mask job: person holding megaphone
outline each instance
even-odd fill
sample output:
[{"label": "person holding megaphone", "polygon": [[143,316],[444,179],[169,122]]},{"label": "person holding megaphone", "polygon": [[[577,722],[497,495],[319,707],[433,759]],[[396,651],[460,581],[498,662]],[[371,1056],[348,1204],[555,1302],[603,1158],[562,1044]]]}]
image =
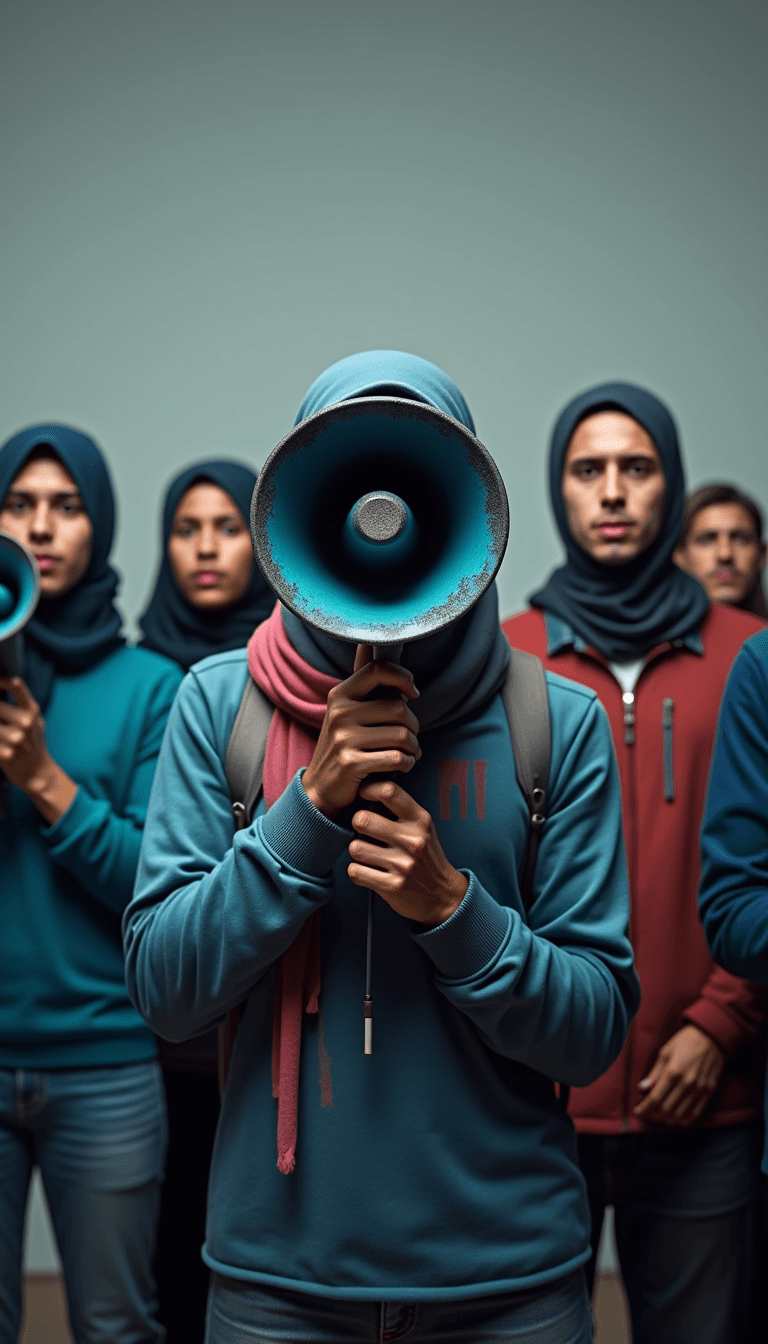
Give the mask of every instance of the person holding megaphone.
[{"label": "person holding megaphone", "polygon": [[[143,636],[141,645],[173,659],[184,670],[211,654],[243,647],[254,628],[271,611],[276,599],[255,562],[248,522],[256,475],[251,469],[236,461],[217,459],[196,463],[179,472],[169,484],[162,506],[162,557],[150,602],[138,622]],[[165,1177],[162,1193],[155,1270],[159,1299],[159,1316],[172,1344],[203,1344],[208,1275],[199,1258],[205,1235],[205,1215],[211,1154],[219,1110],[219,1088],[217,1074],[217,1033],[214,1029],[195,1039],[178,1043],[159,1042],[168,1114],[169,1139]]]},{"label": "person holding megaphone", "polygon": [[[170,718],[150,805],[134,898],[123,919],[127,981],[133,1001],[158,1033],[180,1042],[224,1021],[236,1027],[213,1158],[204,1260],[212,1270],[206,1344],[278,1341],[523,1339],[540,1344],[586,1344],[592,1332],[582,1267],[589,1255],[589,1217],[572,1127],[556,1088],[597,1078],[620,1051],[639,997],[627,935],[628,905],[618,780],[607,722],[594,694],[556,677],[541,678],[551,731],[547,778],[532,790],[547,813],[531,815],[511,743],[523,741],[516,706],[504,700],[515,660],[500,630],[494,581],[506,539],[506,495],[458,388],[435,366],[411,355],[379,350],[340,361],[313,383],[291,432],[262,469],[250,516],[257,557],[281,603],[241,650],[205,660],[187,675]],[[523,864],[533,822],[542,826],[531,878]]]},{"label": "person holding megaphone", "polygon": [[0,828],[0,1342],[16,1344],[21,1322],[21,1280],[24,1215],[33,1164],[40,1167],[63,1268],[75,1344],[146,1344],[163,1341],[151,1268],[165,1149],[166,1121],[155,1039],[126,996],[119,920],[131,892],[149,792],[165,723],[182,674],[172,663],[152,653],[125,647],[115,597],[119,577],[109,563],[116,506],[107,465],[93,440],[72,428],[53,424],[34,426],[10,438],[0,450],[0,527],[34,554],[40,574],[40,603],[24,630],[24,675],[0,677],[0,768],[8,787],[7,815]]}]

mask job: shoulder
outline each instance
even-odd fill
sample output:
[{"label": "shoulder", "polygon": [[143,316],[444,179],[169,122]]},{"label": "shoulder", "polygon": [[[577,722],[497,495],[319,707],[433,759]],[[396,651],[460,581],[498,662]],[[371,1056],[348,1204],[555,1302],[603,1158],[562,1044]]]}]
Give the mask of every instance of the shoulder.
[{"label": "shoulder", "polygon": [[530,609],[515,614],[505,620],[502,624],[502,628],[509,642],[513,646],[543,657],[546,653],[546,630],[543,611],[539,609]]},{"label": "shoulder", "polygon": [[215,744],[218,754],[223,758],[248,677],[247,650],[243,648],[211,656],[193,665],[183,681],[176,702],[175,717],[205,733]]},{"label": "shoulder", "polygon": [[765,624],[758,616],[727,606],[713,604],[705,617],[701,627],[702,640],[704,644],[705,654],[725,649],[733,656],[745,641],[755,635],[765,631]]},{"label": "shoulder", "polygon": [[553,761],[560,755],[562,759],[581,741],[585,750],[594,752],[601,757],[612,752],[612,742],[606,713],[595,691],[589,687],[547,670],[546,675],[550,712]]},{"label": "shoulder", "polygon": [[768,629],[764,628],[752,635],[743,643],[735,660],[731,674],[729,690],[733,691],[734,686],[751,686],[757,691],[764,693],[768,688]]},{"label": "shoulder", "polygon": [[102,665],[106,673],[122,684],[133,693],[150,693],[159,688],[172,688],[174,693],[183,680],[183,673],[179,665],[164,656],[138,646],[126,645],[118,649],[107,658]]}]

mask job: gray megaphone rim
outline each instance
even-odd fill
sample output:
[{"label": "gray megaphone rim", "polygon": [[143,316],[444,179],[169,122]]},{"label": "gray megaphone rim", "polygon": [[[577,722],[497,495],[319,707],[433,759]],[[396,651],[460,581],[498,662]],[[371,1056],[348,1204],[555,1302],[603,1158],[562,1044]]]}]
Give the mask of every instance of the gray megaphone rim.
[{"label": "gray megaphone rim", "polygon": [[[502,476],[490,452],[469,429],[453,417],[426,403],[410,398],[372,396],[352,398],[326,406],[291,429],[271,452],[261,468],[251,500],[250,527],[253,549],[262,572],[281,603],[306,624],[347,642],[360,642],[351,636],[345,636],[322,621],[316,620],[292,599],[292,588],[273,559],[265,523],[258,520],[269,518],[276,487],[274,473],[288,452],[294,453],[309,446],[331,420],[354,419],[372,408],[391,408],[392,416],[422,421],[452,437],[461,437],[473,460],[473,465],[487,486],[487,498],[494,503],[488,513],[494,562],[471,602],[452,612],[447,603],[444,616],[431,622],[422,635],[434,633],[450,625],[474,607],[494,581],[504,558],[509,534],[509,504]],[[399,636],[394,632],[392,642],[399,643]]]},{"label": "gray megaphone rim", "polygon": [[0,642],[5,643],[11,639],[21,631],[31,618],[39,602],[41,589],[40,574],[36,559],[31,551],[10,534],[0,529],[0,552],[4,548],[15,550],[28,565],[31,571],[33,580],[33,601],[4,632]]}]

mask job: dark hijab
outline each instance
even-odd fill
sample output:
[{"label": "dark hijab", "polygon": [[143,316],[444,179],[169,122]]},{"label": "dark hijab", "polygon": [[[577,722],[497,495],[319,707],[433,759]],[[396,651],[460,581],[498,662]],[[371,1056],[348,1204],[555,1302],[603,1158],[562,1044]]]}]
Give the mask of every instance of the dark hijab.
[{"label": "dark hijab", "polygon": [[[620,661],[641,657],[656,645],[682,637],[697,628],[708,610],[708,599],[702,585],[674,564],[672,557],[681,532],[685,495],[684,475],[676,427],[668,408],[649,392],[632,384],[617,382],[597,386],[571,401],[560,415],[552,435],[549,463],[550,496],[556,522],[567,552],[567,564],[553,572],[544,587],[531,596],[530,603],[563,618],[579,636],[611,660]],[[619,410],[629,415],[648,432],[658,451],[666,481],[661,526],[657,537],[646,550],[627,564],[611,566],[600,563],[580,547],[571,534],[562,493],[563,468],[568,445],[580,421],[601,410]]]},{"label": "dark hijab", "polygon": [[143,634],[142,645],[175,660],[186,671],[193,664],[210,655],[245,646],[255,626],[268,616],[275,604],[275,598],[254,560],[250,581],[243,595],[232,606],[211,610],[197,607],[186,598],[177,585],[168,555],[168,545],[176,511],[185,493],[197,482],[213,483],[228,494],[240,512],[247,528],[256,476],[248,467],[234,461],[214,460],[195,464],[177,475],[169,486],[164,500],[162,520],[162,558],[153,595],[139,622]]},{"label": "dark hijab", "polygon": [[12,484],[34,449],[48,446],[73,478],[93,529],[89,564],[78,585],[57,597],[42,598],[33,617],[25,628],[25,678],[34,697],[44,709],[57,674],[78,673],[91,668],[123,644],[121,615],[113,603],[120,579],[109,563],[115,528],[115,499],[108,467],[97,445],[83,433],[61,424],[44,424],[31,427],[10,438],[0,450],[0,501],[4,501]]},{"label": "dark hijab", "polygon": [[[510,651],[499,625],[497,589],[494,583],[468,613],[445,629],[404,646],[401,662],[413,673],[420,695],[413,708],[423,729],[436,728],[477,713],[504,684]],[[299,408],[296,423],[335,402],[366,395],[393,395],[417,399],[445,412],[474,432],[470,411],[458,387],[442,370],[422,358],[398,351],[370,351],[345,358],[327,369],[313,384]],[[283,607],[283,625],[293,647],[313,668],[345,679],[353,670],[356,647],[314,629]]]}]

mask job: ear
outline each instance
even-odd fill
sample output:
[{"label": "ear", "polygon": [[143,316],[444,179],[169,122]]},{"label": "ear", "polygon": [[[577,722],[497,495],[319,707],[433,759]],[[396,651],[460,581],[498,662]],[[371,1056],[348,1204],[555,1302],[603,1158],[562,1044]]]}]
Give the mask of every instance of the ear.
[{"label": "ear", "polygon": [[686,548],[682,546],[675,547],[672,558],[675,564],[680,568],[687,571],[686,556]]}]

